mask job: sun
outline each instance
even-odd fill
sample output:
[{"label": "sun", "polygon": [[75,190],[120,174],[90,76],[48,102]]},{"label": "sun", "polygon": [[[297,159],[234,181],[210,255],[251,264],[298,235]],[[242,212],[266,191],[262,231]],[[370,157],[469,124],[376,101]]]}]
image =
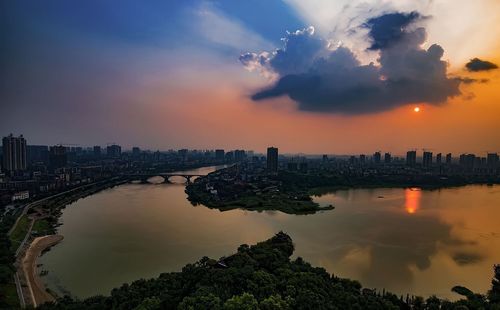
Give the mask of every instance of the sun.
[{"label": "sun", "polygon": [[420,107],[416,106],[418,107],[414,107],[413,111],[417,113],[420,112]]}]

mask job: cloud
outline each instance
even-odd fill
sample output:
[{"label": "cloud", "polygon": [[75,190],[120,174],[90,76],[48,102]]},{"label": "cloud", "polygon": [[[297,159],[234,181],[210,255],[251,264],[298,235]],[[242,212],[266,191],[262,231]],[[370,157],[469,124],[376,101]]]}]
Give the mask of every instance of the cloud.
[{"label": "cloud", "polygon": [[237,20],[232,19],[219,10],[214,5],[209,2],[202,2],[196,11],[194,26],[196,32],[197,32],[208,41],[221,46],[237,50],[237,51],[241,52],[241,50],[259,48],[268,48],[274,46],[261,36],[253,31]]},{"label": "cloud", "polygon": [[491,62],[479,59],[480,58],[473,58],[464,66],[470,71],[475,72],[482,71],[486,71],[496,69],[499,67],[497,65]]},{"label": "cloud", "polygon": [[447,73],[447,63],[442,60],[444,49],[435,43],[426,49],[422,48],[426,38],[425,28],[416,27],[416,21],[422,20],[421,15],[415,12],[409,13],[390,13],[369,19],[358,27],[368,29],[368,38],[372,43],[368,49],[379,53],[378,63],[362,64],[352,50],[342,45],[337,46],[316,34],[313,27],[286,34],[283,47],[272,52],[258,53],[248,53],[241,56],[240,61],[250,70],[256,70],[277,76],[276,82],[268,88],[259,91],[252,95],[253,100],[261,100],[286,95],[298,103],[298,108],[304,111],[358,114],[378,112],[391,109],[406,104],[423,102],[437,105],[445,102],[447,98],[459,95],[460,78],[448,78]]},{"label": "cloud", "polygon": [[[446,57],[451,70],[459,70],[474,55],[482,55],[498,49],[498,38],[500,34],[500,28],[497,23],[500,18],[500,1],[496,0],[465,1],[447,0],[424,0],[418,1],[410,0],[308,0],[283,0],[288,4],[309,24],[314,25],[318,33],[341,42],[345,45],[359,52],[358,48],[367,48],[369,43],[362,35],[364,31],[358,31],[353,35],[348,31],[355,26],[360,25],[369,19],[390,12],[406,12],[417,11],[423,16],[431,16],[432,18],[425,19],[426,28],[429,42],[438,42],[446,51]],[[357,53],[358,57],[368,56]],[[464,45],[464,37],[468,39]]]},{"label": "cloud", "polygon": [[406,35],[405,28],[421,17],[419,13],[415,12],[409,13],[393,13],[385,14],[375,18],[371,18],[365,23],[365,27],[369,29],[369,34],[373,41],[373,42],[369,49],[376,50],[389,47],[392,44],[397,42]]},{"label": "cloud", "polygon": [[266,71],[272,71],[281,76],[289,74],[295,74],[303,72],[309,69],[319,54],[327,48],[328,43],[323,39],[314,35],[315,31],[314,27],[310,27],[290,33],[289,31],[283,41],[286,47],[283,49],[278,49],[271,53],[267,52],[255,53],[246,53],[240,56],[240,61],[251,71],[255,70]]},{"label": "cloud", "polygon": [[485,258],[480,255],[481,254],[474,253],[470,253],[460,252],[455,254],[454,254],[452,258],[459,266],[463,266],[475,264],[482,261]]}]

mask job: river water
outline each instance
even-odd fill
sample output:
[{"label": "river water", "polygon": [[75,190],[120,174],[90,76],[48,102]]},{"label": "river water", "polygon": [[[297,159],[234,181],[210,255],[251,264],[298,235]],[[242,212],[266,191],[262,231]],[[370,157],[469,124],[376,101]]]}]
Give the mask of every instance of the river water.
[{"label": "river water", "polygon": [[[359,280],[366,287],[390,290],[398,294],[435,295],[452,299],[457,298],[450,291],[452,286],[460,284],[481,293],[489,289],[493,263],[500,263],[500,186],[471,186],[422,192],[417,189],[357,189],[337,191],[314,199],[322,205],[334,204],[335,210],[309,215],[289,215],[279,212],[256,212],[237,210],[222,212],[201,206],[192,206],[186,198],[183,184],[128,184],[103,191],[67,206],[62,215],[59,231],[65,239],[40,258],[41,269],[50,271],[44,280],[50,288],[60,294],[69,293],[78,297],[109,293],[112,288],[137,279],[156,277],[162,272],[179,271],[185,264],[196,261],[204,256],[216,258],[233,253],[241,243],[252,244],[270,237],[281,230],[292,236],[296,246],[295,256],[301,256],[313,265],[324,267],[335,275]],[[213,172],[214,166],[190,171],[196,174]]]}]

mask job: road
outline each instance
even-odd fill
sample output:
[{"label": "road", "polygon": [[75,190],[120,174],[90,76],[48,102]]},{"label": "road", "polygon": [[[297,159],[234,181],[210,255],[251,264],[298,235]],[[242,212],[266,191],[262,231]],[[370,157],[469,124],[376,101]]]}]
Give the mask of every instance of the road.
[{"label": "road", "polygon": [[[59,193],[49,196],[33,202],[29,203],[25,205],[23,211],[16,220],[12,227],[8,232],[8,236],[10,236],[17,226],[21,218],[26,215],[29,209],[45,201],[73,192],[92,186],[106,182],[108,182],[119,179],[119,177],[115,177],[110,179],[87,184]],[[22,259],[21,255],[26,254],[22,251],[24,248],[26,243],[29,239],[35,220],[36,219],[30,219],[31,221],[30,225],[26,234],[23,240],[17,249],[15,253],[16,261],[21,261],[21,270],[22,268]],[[17,290],[20,304],[24,308],[26,305],[26,299],[29,296],[24,296],[21,285],[19,277],[19,272],[16,272],[14,278],[16,285]],[[29,291],[31,295],[29,297],[31,301],[30,304],[34,304],[35,298],[33,291],[30,285]],[[31,283],[28,278],[26,274],[23,273],[24,277],[27,283]]]}]

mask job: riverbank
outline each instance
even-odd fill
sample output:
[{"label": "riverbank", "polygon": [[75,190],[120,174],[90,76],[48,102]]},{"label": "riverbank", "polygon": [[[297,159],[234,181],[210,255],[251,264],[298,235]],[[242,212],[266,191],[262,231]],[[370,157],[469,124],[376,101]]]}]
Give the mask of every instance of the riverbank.
[{"label": "riverbank", "polygon": [[[34,278],[28,273],[24,272],[25,266],[25,260],[28,256],[31,248],[40,237],[55,235],[57,232],[57,227],[60,226],[59,219],[64,208],[82,198],[93,195],[103,190],[111,188],[127,183],[131,181],[127,176],[118,176],[73,188],[64,192],[54,194],[29,203],[24,207],[22,212],[10,229],[9,237],[12,241],[12,252],[15,252],[15,263],[14,265],[16,272],[13,276],[14,280],[12,284],[12,288],[17,287],[17,294],[20,305],[32,305],[39,300],[43,303],[49,299],[53,300],[57,297],[55,293],[47,293],[46,286],[40,278]],[[12,298],[17,298],[13,289]],[[48,248],[57,244],[57,242],[48,246]],[[43,248],[40,253],[43,254]],[[30,289],[33,285],[34,289]],[[25,223],[26,225],[19,224]]]},{"label": "riverbank", "polygon": [[[116,177],[89,184],[47,197],[34,202],[29,203],[24,209],[21,215],[27,221],[28,225],[19,226],[22,221],[17,221],[12,228],[9,236],[15,245],[21,235],[22,239],[19,245],[12,249],[15,254],[16,261],[14,265],[16,269],[17,276],[14,276],[16,286],[18,287],[18,296],[20,305],[35,305],[38,299],[43,303],[49,299],[52,300],[56,297],[46,292],[45,286],[41,280],[36,278],[31,274],[25,271],[27,258],[33,256],[40,247],[32,248],[39,239],[48,235],[54,236],[59,225],[59,218],[64,208],[68,205],[80,199],[96,193],[103,190],[128,182],[128,180]],[[56,244],[54,237],[49,239],[40,244],[45,247],[41,249],[39,254],[34,256],[34,261],[42,254],[43,250]]]},{"label": "riverbank", "polygon": [[[457,299],[449,291],[459,277],[463,283],[476,291],[486,291],[485,283],[473,279],[486,279],[490,276],[491,266],[500,255],[500,238],[495,238],[492,232],[499,232],[495,220],[500,214],[500,209],[496,208],[500,199],[499,187],[472,186],[436,191],[408,191],[399,189],[363,190],[356,189],[313,199],[322,205],[334,204],[337,210],[309,216],[288,215],[281,212],[253,212],[238,210],[223,212],[203,206],[192,207],[187,199],[182,185],[140,185],[128,184],[112,190],[102,192],[68,206],[60,220],[64,224],[57,229],[66,239],[38,259],[49,274],[42,278],[48,287],[60,296],[70,294],[75,298],[83,299],[97,294],[108,296],[112,289],[141,278],[148,279],[161,273],[181,270],[185,263],[192,262],[203,256],[216,257],[226,255],[243,243],[252,244],[279,230],[286,231],[296,239],[298,250],[297,254],[315,265],[325,267],[331,273],[360,281],[369,287],[390,290],[400,295],[415,294],[427,297],[435,293],[439,298]],[[455,253],[483,253],[482,259],[464,265],[465,258]],[[429,259],[430,265],[424,269],[408,269],[424,259]],[[449,231],[457,232],[458,242],[447,238]],[[479,214],[489,214],[486,221]],[[436,249],[435,244],[443,242],[443,246]],[[99,250],[99,255],[85,255]],[[491,249],[487,254],[482,249]],[[478,242],[473,245],[468,241]]]},{"label": "riverbank", "polygon": [[289,214],[313,214],[320,211],[331,210],[335,208],[332,205],[323,207],[313,201],[307,190],[300,188],[285,188],[280,180],[277,180],[278,176],[274,174],[269,174],[264,172],[242,171],[239,166],[233,166],[228,168],[222,169],[199,178],[187,185],[185,192],[188,194],[188,200],[194,205],[202,204],[207,207],[224,211],[236,209],[241,209],[260,212],[265,211],[279,211]]},{"label": "riverbank", "polygon": [[43,252],[63,240],[63,235],[47,235],[49,236],[38,237],[34,239],[27,250],[22,263],[22,271],[25,277],[27,288],[31,296],[31,304],[35,307],[46,302],[55,301],[56,297],[47,291],[38,271],[37,266],[37,259]]},{"label": "riverbank", "polygon": [[252,211],[262,211],[275,210],[290,214],[311,214],[325,210],[332,210],[334,206],[321,206],[312,200],[312,196],[319,196],[337,190],[372,188],[419,188],[425,190],[431,190],[456,187],[474,184],[486,184],[491,185],[500,183],[500,178],[491,176],[447,176],[422,174],[422,175],[405,174],[397,175],[391,174],[353,175],[338,174],[329,172],[319,173],[315,172],[305,173],[281,170],[277,173],[271,174],[264,170],[260,169],[233,166],[199,178],[187,186],[186,191],[189,200],[195,205],[201,205],[222,211],[241,209]]},{"label": "riverbank", "polygon": [[214,199],[213,195],[205,192],[202,188],[189,185],[186,191],[188,195],[188,200],[195,205],[202,205],[212,209],[217,209],[221,211],[227,211],[237,209],[241,209],[260,212],[267,211],[280,211],[287,214],[293,214],[300,215],[313,214],[320,211],[333,210],[334,208],[332,205],[323,207],[313,201],[310,196],[294,196],[288,193],[273,192],[263,193],[259,195],[249,194],[245,194],[230,200],[220,200]]},{"label": "riverbank", "polygon": [[[500,266],[495,266],[491,289],[486,295],[477,294],[465,287],[453,285],[452,291],[462,296],[457,302],[439,298],[433,295],[427,298],[411,295],[403,296],[389,291],[364,287],[357,281],[332,275],[323,268],[314,266],[300,257],[291,260],[296,245],[288,234],[280,232],[271,238],[253,245],[243,244],[239,246],[234,254],[216,259],[212,259],[206,256],[194,263],[186,265],[181,271],[162,273],[159,277],[146,280],[138,280],[113,289],[112,296],[97,296],[81,299],[66,298],[55,304],[47,304],[45,309],[160,309],[164,304],[173,309],[335,309],[496,309],[500,302]],[[202,288],[192,283],[203,283]],[[157,292],[170,292],[161,295]]]}]

